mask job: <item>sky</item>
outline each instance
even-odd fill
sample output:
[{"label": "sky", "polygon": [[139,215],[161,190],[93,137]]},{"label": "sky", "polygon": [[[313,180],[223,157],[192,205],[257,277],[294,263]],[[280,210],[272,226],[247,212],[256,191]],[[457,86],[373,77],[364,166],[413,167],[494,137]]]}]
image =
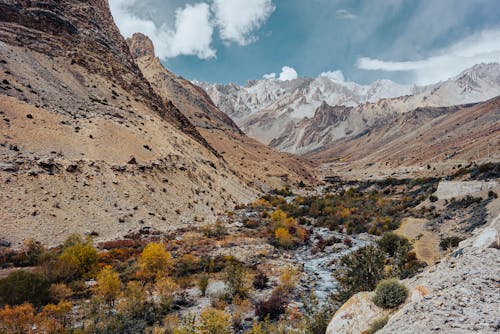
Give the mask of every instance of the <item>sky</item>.
[{"label": "sky", "polygon": [[220,83],[234,82],[243,85],[249,80],[266,78],[280,80],[290,80],[300,76],[314,77],[323,73],[344,80],[367,84],[379,79],[389,79],[400,83],[424,85],[448,79],[477,63],[486,62],[500,62],[500,0],[186,0],[109,0],[113,17],[123,35],[128,38],[135,32],[146,33],[153,41],[157,55],[169,70],[188,79]]}]

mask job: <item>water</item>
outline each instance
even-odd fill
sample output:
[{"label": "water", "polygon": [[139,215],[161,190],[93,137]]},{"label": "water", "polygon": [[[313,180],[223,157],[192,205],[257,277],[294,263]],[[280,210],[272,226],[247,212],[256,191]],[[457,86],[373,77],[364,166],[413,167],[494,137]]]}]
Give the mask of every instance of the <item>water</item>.
[{"label": "water", "polygon": [[[341,257],[354,251],[360,247],[367,245],[369,241],[352,236],[348,236],[343,234],[331,231],[326,228],[314,228],[313,233],[311,236],[312,244],[299,248],[294,254],[294,259],[303,265],[303,272],[310,278],[300,283],[304,291],[314,291],[320,303],[326,301],[329,295],[337,290],[338,283],[332,275],[335,269],[335,265],[333,261]],[[343,241],[346,236],[352,240],[352,246],[348,248],[334,249],[331,247],[326,247],[324,252],[319,252],[313,255],[312,251],[317,242],[316,237],[319,236],[326,240],[334,236]]]}]

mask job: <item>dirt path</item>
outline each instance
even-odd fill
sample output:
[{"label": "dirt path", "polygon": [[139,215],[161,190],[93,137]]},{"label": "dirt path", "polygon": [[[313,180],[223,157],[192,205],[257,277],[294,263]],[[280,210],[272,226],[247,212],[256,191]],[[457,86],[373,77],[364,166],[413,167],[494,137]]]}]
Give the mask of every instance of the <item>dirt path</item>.
[{"label": "dirt path", "polygon": [[397,234],[402,235],[414,242],[414,249],[418,259],[424,261],[429,265],[435,264],[433,263],[442,256],[439,246],[439,237],[425,228],[427,221],[426,219],[409,218],[405,218],[402,222],[400,227],[396,231]]}]

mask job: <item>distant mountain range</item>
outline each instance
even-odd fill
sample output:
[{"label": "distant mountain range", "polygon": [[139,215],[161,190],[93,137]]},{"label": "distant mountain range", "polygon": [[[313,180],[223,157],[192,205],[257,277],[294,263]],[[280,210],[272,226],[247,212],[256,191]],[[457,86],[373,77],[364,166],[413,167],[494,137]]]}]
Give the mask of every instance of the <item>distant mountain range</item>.
[{"label": "distant mountain range", "polygon": [[316,78],[300,78],[289,81],[281,81],[274,79],[266,79],[249,82],[246,86],[197,83],[204,88],[220,110],[228,114],[246,134],[281,151],[300,154],[309,154],[327,149],[338,141],[362,135],[388,118],[423,107],[442,107],[481,102],[500,95],[500,63],[477,64],[446,81],[426,86],[415,86],[401,85],[388,80],[380,80],[368,85],[361,85],[351,82],[346,82],[334,72],[321,75]]}]

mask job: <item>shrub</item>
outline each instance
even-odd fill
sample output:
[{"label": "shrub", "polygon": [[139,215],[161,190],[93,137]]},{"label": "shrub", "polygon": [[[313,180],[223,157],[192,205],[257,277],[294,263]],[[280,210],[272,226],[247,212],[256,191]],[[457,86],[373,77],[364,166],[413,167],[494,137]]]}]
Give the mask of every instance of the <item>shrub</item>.
[{"label": "shrub", "polygon": [[368,329],[367,334],[373,334],[375,333],[384,327],[387,323],[389,318],[387,316],[376,319],[373,323],[370,324],[370,328]]},{"label": "shrub", "polygon": [[278,245],[285,248],[290,248],[294,246],[294,241],[292,236],[286,228],[280,227],[275,230],[274,234]]},{"label": "shrub", "polygon": [[52,301],[57,302],[64,300],[65,300],[70,297],[73,293],[72,289],[63,283],[60,283],[56,284],[52,284],[49,289],[49,293]]},{"label": "shrub", "polygon": [[273,294],[266,300],[258,303],[255,307],[255,312],[261,321],[268,317],[271,319],[278,319],[281,314],[285,313],[287,302],[283,294],[279,291],[273,291]]},{"label": "shrub", "polygon": [[17,271],[10,274],[5,278],[0,280],[0,304],[18,305],[27,302],[39,306],[49,302],[49,292],[50,284],[47,278],[41,274],[22,271]]},{"label": "shrub", "polygon": [[384,280],[377,285],[373,299],[374,304],[380,307],[388,309],[394,308],[400,305],[405,301],[408,296],[408,291],[406,287],[398,281],[394,279]]},{"label": "shrub", "polygon": [[248,289],[245,274],[245,269],[241,264],[237,263],[230,263],[226,268],[224,274],[224,281],[228,288],[228,292],[231,298],[232,297],[238,296],[242,298],[245,298],[248,292]]},{"label": "shrub", "polygon": [[456,236],[449,236],[451,237],[446,237],[441,240],[440,243],[440,247],[442,250],[446,250],[451,249],[458,247],[459,243],[463,240],[463,238]]},{"label": "shrub", "polygon": [[200,332],[206,334],[231,334],[231,316],[223,311],[212,308],[207,308],[200,314]]},{"label": "shrub", "polygon": [[341,302],[345,301],[354,294],[361,291],[370,291],[374,289],[379,281],[383,278],[383,274],[385,262],[385,255],[378,247],[372,246],[367,246],[361,248],[350,254],[343,256],[340,260],[340,264],[341,268],[335,275],[340,285],[339,294],[339,298]]},{"label": "shrub", "polygon": [[11,307],[7,305],[2,309],[0,309],[0,333],[7,333],[18,334],[31,333],[34,322],[34,310],[32,305],[28,304],[24,304],[17,306]]},{"label": "shrub", "polygon": [[197,283],[198,289],[199,287],[202,296],[204,296],[206,295],[206,291],[208,287],[209,283],[209,278],[208,274],[204,273],[202,273],[198,278]]},{"label": "shrub", "polygon": [[438,197],[434,195],[431,195],[429,198],[430,202],[434,202],[438,201]]},{"label": "shrub", "polygon": [[156,291],[159,298],[159,302],[161,307],[164,311],[170,311],[171,308],[178,290],[178,286],[172,279],[168,278],[159,278],[156,283]]},{"label": "shrub", "polygon": [[398,253],[404,253],[405,256],[411,248],[409,241],[404,237],[391,232],[388,232],[383,235],[381,239],[378,240],[378,244],[381,250],[385,252],[390,256],[394,256]]},{"label": "shrub", "polygon": [[261,290],[267,288],[268,283],[269,279],[268,278],[264,273],[259,271],[254,277],[253,283],[253,287],[256,289]]},{"label": "shrub", "polygon": [[301,272],[291,267],[289,267],[285,269],[285,271],[281,274],[280,279],[281,283],[280,288],[280,290],[286,293],[290,292],[295,288],[299,281]]}]

